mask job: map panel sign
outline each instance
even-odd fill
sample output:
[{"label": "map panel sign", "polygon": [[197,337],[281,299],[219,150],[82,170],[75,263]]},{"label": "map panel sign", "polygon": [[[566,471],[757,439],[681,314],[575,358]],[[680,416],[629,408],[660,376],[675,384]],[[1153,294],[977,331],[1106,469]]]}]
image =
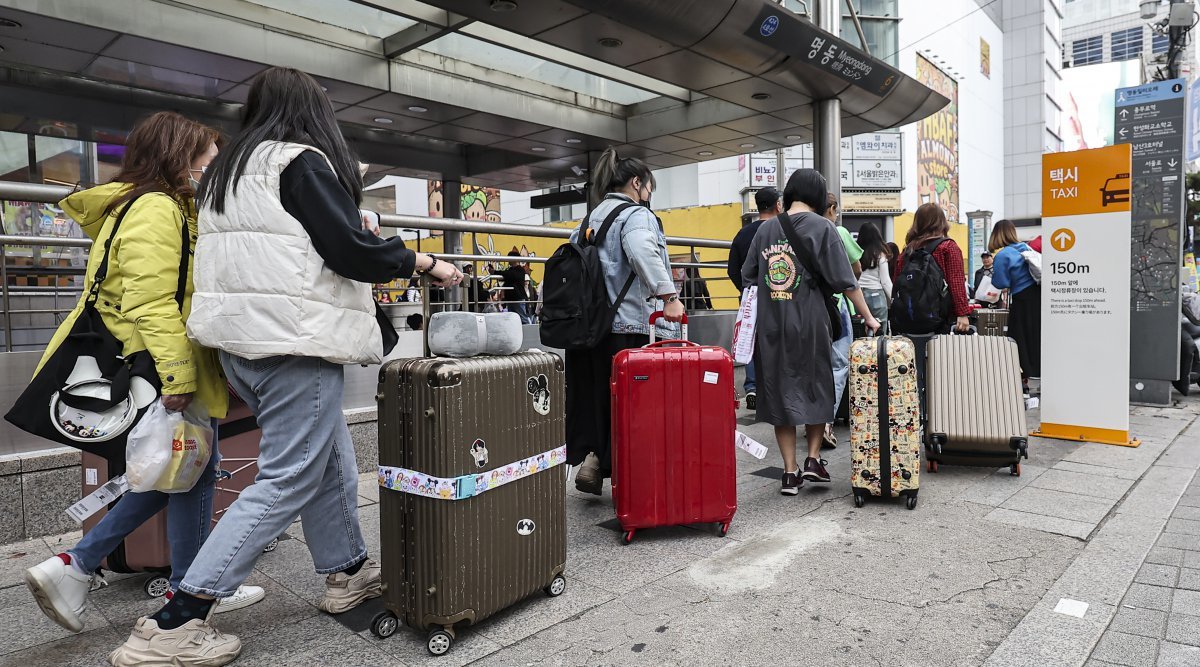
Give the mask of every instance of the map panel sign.
[{"label": "map panel sign", "polygon": [[1114,133],[1117,144],[1130,144],[1132,153],[1132,192],[1121,194],[1123,180],[1105,184],[1101,195],[1108,199],[1132,196],[1131,257],[1131,346],[1130,373],[1133,378],[1155,380],[1174,380],[1178,376],[1181,244],[1184,203],[1184,148],[1186,132],[1186,83],[1183,78],[1116,89],[1114,112]]}]

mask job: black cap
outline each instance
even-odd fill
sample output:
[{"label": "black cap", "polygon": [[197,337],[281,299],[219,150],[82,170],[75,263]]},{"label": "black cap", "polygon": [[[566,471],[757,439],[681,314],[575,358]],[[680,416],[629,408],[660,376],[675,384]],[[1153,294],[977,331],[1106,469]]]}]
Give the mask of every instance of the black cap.
[{"label": "black cap", "polygon": [[986,251],[981,254],[981,258],[989,258],[993,256],[992,253]]},{"label": "black cap", "polygon": [[780,193],[774,187],[766,187],[755,192],[755,200],[758,212],[764,212],[769,211],[775,207],[780,198]]}]

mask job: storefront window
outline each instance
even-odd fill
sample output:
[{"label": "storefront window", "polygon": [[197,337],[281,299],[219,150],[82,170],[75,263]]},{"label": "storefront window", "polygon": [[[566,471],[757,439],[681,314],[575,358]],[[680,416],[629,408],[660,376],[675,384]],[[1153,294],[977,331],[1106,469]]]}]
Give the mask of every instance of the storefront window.
[{"label": "storefront window", "polygon": [[29,157],[28,136],[23,134],[7,132],[0,132],[0,180],[26,182],[30,181],[29,170]]}]

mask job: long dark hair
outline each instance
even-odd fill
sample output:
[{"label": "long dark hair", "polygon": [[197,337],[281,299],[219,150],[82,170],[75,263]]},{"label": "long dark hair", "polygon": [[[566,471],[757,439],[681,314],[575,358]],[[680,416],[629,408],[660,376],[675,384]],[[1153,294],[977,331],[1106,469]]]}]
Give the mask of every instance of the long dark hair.
[{"label": "long dark hair", "polygon": [[654,189],[655,179],[649,166],[637,158],[620,158],[614,147],[609,146],[601,155],[593,168],[591,182],[588,193],[589,209],[594,209],[606,194],[619,190],[624,187],[634,178],[640,178]]},{"label": "long dark hair", "polygon": [[217,131],[174,112],[162,111],[154,114],[139,122],[127,139],[120,171],[111,181],[133,185],[109,205],[109,213],[122,204],[148,192],[163,192],[183,202],[194,196],[195,192],[190,184],[191,163],[221,139]]},{"label": "long dark hair", "polygon": [[348,146],[338,126],[331,103],[316,80],[304,72],[292,68],[272,67],[256,76],[252,82],[243,114],[243,128],[208,169],[199,196],[201,205],[210,207],[218,213],[223,213],[228,193],[235,192],[253,150],[266,140],[306,144],[323,152],[330,162],[342,185],[357,203],[361,202],[363,185],[357,161]]},{"label": "long dark hair", "polygon": [[910,253],[916,248],[928,241],[946,236],[949,231],[949,224],[942,208],[938,204],[932,202],[921,205],[916,211],[913,224],[906,236],[906,242],[905,253]]},{"label": "long dark hair", "polygon": [[783,203],[785,212],[797,201],[804,203],[818,215],[823,215],[827,209],[827,196],[828,190],[826,178],[818,170],[805,168],[796,170],[788,180],[783,193]]},{"label": "long dark hair", "polygon": [[873,269],[879,266],[879,259],[881,255],[887,256],[889,252],[882,235],[878,228],[872,223],[867,222],[862,225],[859,231],[857,241],[863,251],[863,255],[861,259],[861,265],[863,269]]}]

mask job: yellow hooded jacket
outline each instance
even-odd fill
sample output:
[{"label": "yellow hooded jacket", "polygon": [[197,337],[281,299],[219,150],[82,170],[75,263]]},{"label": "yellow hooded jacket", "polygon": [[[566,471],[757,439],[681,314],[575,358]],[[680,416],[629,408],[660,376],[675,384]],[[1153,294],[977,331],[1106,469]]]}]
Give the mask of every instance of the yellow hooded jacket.
[{"label": "yellow hooded jacket", "polygon": [[[188,339],[184,325],[191,309],[194,261],[189,263],[182,313],[175,299],[182,242],[180,235],[185,223],[190,237],[190,248],[194,252],[197,235],[196,210],[191,200],[184,205],[165,193],[149,193],[139,198],[123,220],[111,248],[107,278],[101,286],[96,307],[109,331],[124,344],[125,356],[147,349],[154,360],[165,395],[194,392],[213,418],[225,417],[228,409],[228,389],[216,353]],[[109,205],[130,186],[123,183],[110,183],[70,195],[58,204],[94,241],[87,263],[83,297],[59,327],[39,363],[37,373],[75,325],[104,254],[104,245],[111,235],[113,223],[125,204],[106,216]]]}]

